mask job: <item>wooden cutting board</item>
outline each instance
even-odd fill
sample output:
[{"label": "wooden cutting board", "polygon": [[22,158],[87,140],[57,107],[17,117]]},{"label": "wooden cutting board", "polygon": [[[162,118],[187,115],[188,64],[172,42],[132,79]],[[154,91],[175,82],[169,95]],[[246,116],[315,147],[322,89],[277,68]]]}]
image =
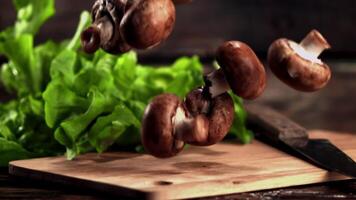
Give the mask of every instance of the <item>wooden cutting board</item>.
[{"label": "wooden cutting board", "polygon": [[[202,197],[220,195],[300,185],[349,179],[339,174],[328,172],[314,166],[304,161],[291,156],[256,140],[250,145],[240,145],[236,143],[222,143],[207,148],[199,147],[191,147],[178,156],[170,159],[157,159],[148,155],[121,152],[98,154],[87,154],[79,157],[73,161],[68,161],[63,157],[56,157],[17,161],[11,162],[9,170],[12,175],[93,189],[99,190],[117,195],[149,199],[176,199]],[[353,158],[356,159],[356,135],[318,131],[313,131],[309,133],[311,138],[327,138]]]}]

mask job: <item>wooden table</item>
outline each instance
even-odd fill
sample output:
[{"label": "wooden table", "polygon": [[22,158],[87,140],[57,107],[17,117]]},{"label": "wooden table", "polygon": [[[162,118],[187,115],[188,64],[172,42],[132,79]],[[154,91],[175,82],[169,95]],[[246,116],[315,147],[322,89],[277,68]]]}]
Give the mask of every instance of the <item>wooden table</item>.
[{"label": "wooden table", "polygon": [[[335,131],[352,132],[356,133],[355,116],[356,118],[356,61],[335,60],[329,62],[333,69],[334,75],[330,84],[323,90],[317,93],[309,94],[302,94],[292,90],[282,84],[269,73],[269,80],[266,92],[257,102],[246,102],[249,103],[258,103],[270,106],[283,113],[304,126],[309,129],[326,129]],[[92,191],[75,188],[70,188],[44,183],[34,182],[30,180],[23,180],[9,176],[6,169],[0,169],[0,199],[94,199],[111,198],[110,196]],[[296,199],[356,199],[356,181],[344,181],[333,183],[305,186],[247,193],[232,195],[221,197],[207,198],[211,199]]]}]

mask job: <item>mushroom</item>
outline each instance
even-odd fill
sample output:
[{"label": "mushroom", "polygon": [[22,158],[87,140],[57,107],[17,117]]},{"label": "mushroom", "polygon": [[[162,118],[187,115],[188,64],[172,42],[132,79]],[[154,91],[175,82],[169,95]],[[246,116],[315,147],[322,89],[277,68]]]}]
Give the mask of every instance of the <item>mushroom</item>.
[{"label": "mushroom", "polygon": [[316,30],[312,30],[299,44],[293,41],[284,38],[276,40],[270,47],[268,53],[268,60],[269,66],[274,74],[282,81],[294,89],[306,92],[311,92],[316,91],[324,87],[329,81],[331,77],[331,72],[329,67],[318,58],[323,51],[330,48],[329,44],[323,36]]},{"label": "mushroom", "polygon": [[122,39],[120,31],[120,23],[125,13],[126,9],[126,0],[97,0],[94,4],[92,10],[92,19],[93,23],[90,27],[83,31],[81,38],[83,49],[86,53],[93,53],[99,49],[100,47],[109,53],[116,54],[123,53],[128,51],[132,48]]},{"label": "mushroom", "polygon": [[264,91],[266,84],[266,73],[264,67],[256,55],[250,47],[244,43],[237,41],[228,41],[219,47],[217,53],[217,62],[221,68],[209,74],[205,78],[206,85],[205,87],[208,93],[214,98],[226,92],[231,88],[233,93],[245,99],[254,99],[260,96]]},{"label": "mushroom", "polygon": [[177,154],[182,150],[184,146],[184,142],[175,138],[174,132],[175,126],[174,128],[175,121],[184,115],[183,112],[176,112],[181,110],[181,103],[179,97],[169,94],[161,94],[163,95],[156,96],[147,107],[144,114],[142,124],[141,136],[143,145],[147,152],[154,156],[161,158],[171,157]]},{"label": "mushroom", "polygon": [[83,31],[81,39],[84,51],[88,53],[93,53],[101,47],[103,49],[109,53],[116,54],[125,53],[133,48],[140,49],[147,49],[156,46],[167,38],[172,32],[175,22],[175,18],[176,16],[174,3],[189,3],[189,0],[179,0],[177,1],[167,0],[98,0],[93,4],[92,12],[93,24],[87,30]]},{"label": "mushroom", "polygon": [[208,131],[200,131],[191,132],[187,131],[182,133],[186,143],[193,145],[202,146],[207,146],[215,144],[221,141],[226,135],[230,129],[232,125],[234,117],[234,106],[233,101],[231,97],[227,92],[213,98],[204,95],[204,91],[201,87],[190,92],[186,97],[184,103],[187,109],[193,118],[197,118],[204,117],[207,128]]},{"label": "mushroom", "polygon": [[127,12],[122,20],[120,27],[121,34],[126,42],[132,47],[139,49],[145,49],[150,48],[157,45],[161,42],[165,40],[171,33],[173,29],[175,22],[176,13],[175,12],[175,7],[172,0],[139,0],[133,2],[133,4]]},{"label": "mushroom", "polygon": [[183,104],[177,96],[170,94],[163,94],[155,97],[146,109],[143,119],[141,132],[142,136],[142,142],[146,150],[151,154],[160,158],[165,158],[173,156],[179,153],[182,149],[185,143],[193,145],[204,146],[212,145],[222,140],[228,132],[233,122],[234,116],[234,104],[232,98],[227,92],[231,87],[234,93],[244,98],[250,99],[255,98],[261,94],[265,88],[266,76],[265,71],[263,66],[255,54],[246,44],[236,41],[225,42],[218,50],[216,58],[222,68],[209,74],[205,78],[206,86],[191,91],[186,97]]},{"label": "mushroom", "polygon": [[166,158],[174,156],[182,151],[185,143],[201,146],[205,146],[212,145],[222,140],[229,130],[232,124],[234,116],[234,105],[230,96],[226,93],[217,97],[201,108],[195,109],[202,102],[205,97],[201,97],[203,93],[202,89],[197,89],[192,91],[187,97],[183,104],[177,95],[169,94],[162,94],[154,98],[147,107],[143,117],[141,133],[142,141],[143,145],[147,152],[156,157],[161,158]]},{"label": "mushroom", "polygon": [[[165,158],[174,156],[183,150],[185,141],[191,141],[191,135],[198,136],[204,136],[208,127],[206,118],[203,117],[191,118],[187,112],[179,97],[172,94],[161,94],[153,99],[147,107],[143,117],[141,133],[142,141],[144,148],[152,155],[159,158]],[[200,141],[199,137],[197,140]]]}]

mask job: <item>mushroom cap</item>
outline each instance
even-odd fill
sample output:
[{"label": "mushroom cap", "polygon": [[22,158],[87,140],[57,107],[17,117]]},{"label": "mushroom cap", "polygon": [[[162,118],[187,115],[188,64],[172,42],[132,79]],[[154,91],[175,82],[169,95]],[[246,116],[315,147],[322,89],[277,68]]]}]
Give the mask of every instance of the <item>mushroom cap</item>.
[{"label": "mushroom cap", "polygon": [[182,150],[184,146],[184,142],[176,139],[174,133],[174,128],[173,119],[176,113],[177,109],[181,104],[180,98],[172,94],[161,94],[163,95],[156,96],[147,107],[144,114],[142,124],[141,136],[143,145],[147,152],[156,157],[161,158],[165,158],[174,156]]},{"label": "mushroom cap", "polygon": [[125,41],[131,46],[137,49],[146,49],[157,45],[161,42],[165,40],[171,33],[174,27],[176,14],[175,13],[175,7],[172,0],[143,0],[139,1],[136,1],[130,8],[125,15],[122,21],[120,26],[121,33]]},{"label": "mushroom cap", "polygon": [[260,96],[263,92],[265,88],[266,84],[266,73],[264,67],[254,52],[249,46],[242,42],[236,41],[228,41],[219,47],[217,51],[217,60],[220,66],[224,72],[226,78],[233,92],[237,95],[245,99],[254,99]]},{"label": "mushroom cap", "polygon": [[[212,99],[208,99],[204,94],[202,89],[198,88],[190,92],[186,97],[184,104],[186,108],[193,117],[204,115],[208,119],[209,123],[208,136],[206,140],[202,141],[186,141],[188,144],[200,146],[207,146],[215,144],[221,141],[226,135],[230,129],[232,125],[234,117],[234,105],[233,101],[231,97],[228,93],[224,93]],[[208,101],[208,108],[205,107]]]},{"label": "mushroom cap", "polygon": [[302,55],[298,54],[294,49],[300,46],[294,42],[284,38],[277,40],[273,42],[269,49],[268,54],[268,60],[269,66],[274,74],[282,81],[291,87],[297,90],[307,92],[311,92],[316,91],[324,87],[329,81],[331,77],[331,72],[329,66],[320,60],[311,60]]}]

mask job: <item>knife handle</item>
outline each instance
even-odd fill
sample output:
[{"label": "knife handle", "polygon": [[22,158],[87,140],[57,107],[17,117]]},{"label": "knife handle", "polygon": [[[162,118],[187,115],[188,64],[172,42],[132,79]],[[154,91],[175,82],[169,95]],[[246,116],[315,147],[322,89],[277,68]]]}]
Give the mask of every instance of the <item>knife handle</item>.
[{"label": "knife handle", "polygon": [[277,112],[272,109],[265,106],[253,105],[247,105],[246,108],[248,114],[247,121],[250,126],[264,130],[258,133],[276,142],[281,141],[285,142],[298,141],[296,140],[303,141],[307,141],[308,137],[307,130],[298,124],[294,122],[285,116]]}]

